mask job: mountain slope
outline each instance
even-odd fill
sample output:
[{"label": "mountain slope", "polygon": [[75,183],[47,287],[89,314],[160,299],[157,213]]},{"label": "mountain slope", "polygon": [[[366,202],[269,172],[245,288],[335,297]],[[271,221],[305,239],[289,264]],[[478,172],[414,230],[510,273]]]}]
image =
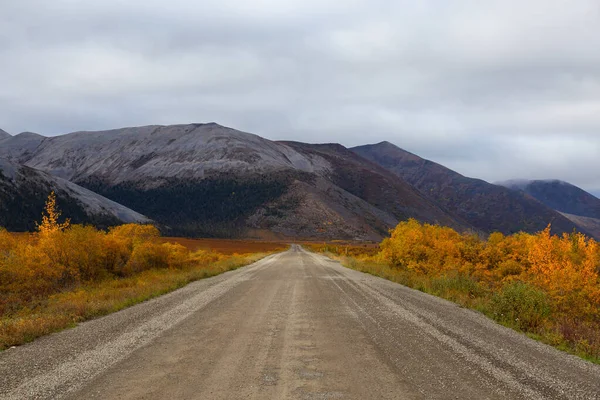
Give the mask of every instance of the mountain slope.
[{"label": "mountain slope", "polygon": [[[413,217],[430,222],[438,222],[461,228],[468,228],[467,224],[457,221],[396,176],[340,146],[334,150],[270,141],[255,135],[209,123],[166,126],[150,126],[98,132],[79,132],[41,140],[35,149],[19,150],[18,146],[6,147],[1,152],[30,166],[70,180],[140,212],[171,228],[173,234],[212,236],[241,236],[268,231],[284,236],[314,238],[378,239],[401,219]],[[387,189],[377,194],[378,182]]]},{"label": "mountain slope", "polygon": [[12,160],[18,163],[22,163],[30,157],[32,152],[36,150],[46,138],[44,136],[30,132],[23,132],[14,136],[0,137],[0,157]]},{"label": "mountain slope", "polygon": [[441,165],[414,155],[388,142],[383,142],[378,144],[356,147],[352,149],[355,153],[376,163],[403,178],[418,189],[425,195],[451,212],[459,216],[478,229],[486,232],[499,231],[508,234],[520,231],[535,232],[543,229],[551,222],[555,232],[571,232],[576,226],[572,221],[522,192],[515,191],[480,180],[466,177]]},{"label": "mountain slope", "polygon": [[566,182],[558,180],[533,180],[529,181],[510,181],[497,183],[500,185],[516,190],[521,190],[528,194],[549,207],[561,212],[585,217],[596,218],[600,218],[600,199],[578,187]]},{"label": "mountain slope", "polygon": [[302,153],[315,155],[324,159],[332,166],[328,178],[337,186],[348,192],[389,213],[399,220],[404,220],[411,217],[428,222],[451,226],[459,230],[463,230],[471,228],[469,224],[449,214],[423,195],[408,183],[381,167],[357,155],[348,149],[338,144],[318,144],[314,145],[295,142],[282,142]]},{"label": "mountain slope", "polygon": [[56,192],[59,208],[75,223],[89,223],[102,227],[131,222],[150,222],[150,220],[142,215],[77,185],[35,169],[17,164],[8,160],[0,158],[0,226],[12,231],[25,231],[35,229],[35,222],[39,221],[48,194],[52,191]]},{"label": "mountain slope", "polygon": [[0,142],[3,138],[4,139],[11,137],[11,135],[5,131],[1,129],[0,130]]},{"label": "mountain slope", "polygon": [[[315,159],[307,159],[285,147],[252,134],[241,132],[211,123],[167,126],[148,126],[96,132],[78,132],[37,141],[35,148],[29,147],[22,152],[23,144],[17,143],[0,151],[0,156],[4,155],[23,161],[28,165],[75,182],[94,177],[112,185],[124,182],[131,182],[148,187],[157,186],[171,179],[201,179],[219,174],[233,173],[237,174],[292,169],[307,172],[314,172],[327,167]],[[15,142],[22,134],[14,137]],[[34,144],[33,139],[26,144]]]},{"label": "mountain slope", "polygon": [[547,206],[558,211],[578,225],[584,228],[595,236],[600,238],[600,199],[578,187],[566,182],[558,180],[515,180],[497,183],[515,190],[520,190],[528,194]]}]

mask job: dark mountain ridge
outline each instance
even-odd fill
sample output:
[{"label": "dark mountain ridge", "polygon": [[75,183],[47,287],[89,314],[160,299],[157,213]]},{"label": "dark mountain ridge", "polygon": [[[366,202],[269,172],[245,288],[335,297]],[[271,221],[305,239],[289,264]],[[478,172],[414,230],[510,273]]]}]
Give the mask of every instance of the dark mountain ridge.
[{"label": "dark mountain ridge", "polygon": [[416,187],[426,196],[454,214],[459,216],[478,229],[487,232],[496,230],[508,234],[520,231],[533,232],[540,231],[550,223],[556,233],[569,232],[576,228],[587,233],[586,229],[579,226],[564,216],[524,193],[476,179],[466,177],[441,165],[406,151],[388,142],[383,142],[378,144],[355,147],[351,150],[387,169]]},{"label": "dark mountain ridge", "polygon": [[600,199],[578,187],[567,182],[556,180],[523,180],[519,181],[510,181],[497,183],[501,185],[516,190],[521,190],[549,207],[561,212],[586,217],[600,219]]},{"label": "dark mountain ridge", "polygon": [[600,239],[600,199],[578,187],[567,182],[556,180],[514,180],[498,183],[499,184],[526,193],[547,206],[557,211],[596,237]]}]

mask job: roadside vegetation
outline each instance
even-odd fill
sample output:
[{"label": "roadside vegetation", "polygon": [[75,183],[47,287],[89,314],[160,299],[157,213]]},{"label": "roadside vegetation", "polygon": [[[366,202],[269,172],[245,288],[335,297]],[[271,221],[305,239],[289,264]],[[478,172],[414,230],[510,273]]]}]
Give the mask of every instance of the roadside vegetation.
[{"label": "roadside vegetation", "polygon": [[257,254],[258,246],[253,246],[253,253],[239,254],[230,251],[226,254],[207,249],[192,250],[181,244],[165,241],[154,226],[131,224],[118,226],[105,231],[89,226],[71,225],[68,220],[61,222],[54,194],[50,194],[38,231],[31,234],[14,234],[0,228],[0,350],[30,341],[40,336],[63,329],[85,320],[110,313],[179,288],[192,281],[216,275],[251,263],[274,251],[283,250],[284,246],[268,246],[265,252]]},{"label": "roadside vegetation", "polygon": [[474,234],[461,234],[449,228],[420,223],[414,219],[398,225],[378,248],[352,245],[324,244],[306,245],[312,250],[326,253],[341,260],[345,266],[381,277],[455,302],[464,306],[478,310],[504,325],[525,333],[532,337],[600,364],[600,247],[597,242],[579,233],[565,234],[561,236],[551,235],[550,227],[536,234],[520,233],[508,236],[495,232],[485,240]]}]

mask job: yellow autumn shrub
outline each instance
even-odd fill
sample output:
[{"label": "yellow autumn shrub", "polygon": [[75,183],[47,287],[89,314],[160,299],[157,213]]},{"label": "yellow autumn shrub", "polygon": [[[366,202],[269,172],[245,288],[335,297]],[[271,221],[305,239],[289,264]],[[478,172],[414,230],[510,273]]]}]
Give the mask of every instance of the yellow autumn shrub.
[{"label": "yellow autumn shrub", "polygon": [[115,227],[105,232],[90,226],[72,225],[68,221],[60,222],[61,212],[57,209],[55,194],[51,192],[36,233],[29,235],[14,235],[0,228],[0,316],[6,313],[20,308],[26,305],[33,306],[52,294],[74,289],[83,284],[133,275],[150,269],[161,268],[185,268],[193,261],[187,248],[177,244],[161,243],[157,240],[160,235],[158,229],[151,225],[128,224]]},{"label": "yellow autumn shrub", "polygon": [[600,250],[597,242],[579,233],[567,234],[560,236],[551,235],[549,227],[542,232],[531,237],[529,241],[529,262],[531,266],[528,270],[525,279],[547,292],[559,313],[589,317],[596,316],[600,317],[600,285],[598,273],[598,267],[600,263]]},{"label": "yellow autumn shrub", "polygon": [[508,235],[493,233],[486,239],[474,234],[461,234],[449,228],[419,222],[412,219],[398,224],[380,244],[379,253],[375,255],[365,251],[361,254],[359,245],[340,245],[336,243],[308,246],[317,251],[332,253],[340,257],[346,266],[383,277],[481,310],[499,321],[515,328],[541,335],[554,343],[557,336],[573,350],[600,360],[600,246],[597,241],[579,233],[552,235],[550,226],[537,234],[519,233]]}]

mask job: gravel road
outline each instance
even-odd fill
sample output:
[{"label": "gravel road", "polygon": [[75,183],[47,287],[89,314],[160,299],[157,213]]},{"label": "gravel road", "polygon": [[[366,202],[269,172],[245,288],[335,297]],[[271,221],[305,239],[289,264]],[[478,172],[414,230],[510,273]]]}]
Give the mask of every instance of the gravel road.
[{"label": "gravel road", "polygon": [[33,343],[0,353],[0,398],[9,399],[304,399],[600,399],[600,367],[560,352],[493,323],[479,314],[448,302],[381,279],[344,268],[336,262],[293,246],[290,251],[268,257],[251,266],[191,284],[175,292],[105,317],[81,324],[76,328],[42,338]]}]

